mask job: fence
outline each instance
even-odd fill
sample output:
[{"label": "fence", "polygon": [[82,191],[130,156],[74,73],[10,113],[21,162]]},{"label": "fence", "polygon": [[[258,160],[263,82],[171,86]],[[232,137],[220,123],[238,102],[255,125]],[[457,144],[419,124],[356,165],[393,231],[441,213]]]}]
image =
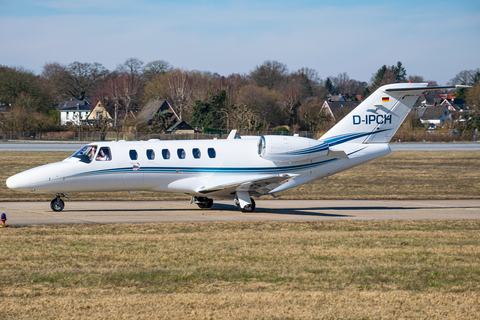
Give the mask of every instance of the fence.
[{"label": "fence", "polygon": [[[143,132],[123,133],[125,132],[83,132],[65,131],[61,132],[26,133],[4,132],[0,134],[0,141],[43,141],[64,141],[72,142],[107,141],[126,140],[130,141],[137,140],[148,140],[152,139],[171,140],[210,139],[225,139],[229,133],[182,133],[174,134]],[[420,131],[408,131],[410,132],[398,131],[390,142],[469,142],[477,141],[477,132],[459,132],[452,130],[447,131],[435,130],[422,130]],[[238,130],[236,135],[253,135],[257,136],[266,135],[290,135],[297,134],[301,137],[305,137],[318,139],[322,136],[323,132],[302,131],[298,132],[255,131],[247,130]]]},{"label": "fence", "polygon": [[405,132],[399,130],[392,138],[391,142],[476,142],[478,137],[476,132],[464,132],[452,130],[432,130],[410,131]]},{"label": "fence", "polygon": [[[229,133],[181,133],[171,134],[163,133],[141,132],[126,133],[122,132],[82,132],[66,131],[64,132],[47,132],[41,133],[37,132],[29,133],[24,132],[20,133],[10,132],[6,132],[0,133],[0,141],[67,141],[71,142],[80,141],[84,142],[91,141],[106,141],[127,140],[127,141],[156,139],[165,140],[180,140],[203,139],[226,139]],[[237,137],[241,135],[290,135],[297,134],[302,137],[317,138],[321,136],[320,132],[312,132],[304,131],[296,133],[269,131],[260,131],[238,130]]]}]

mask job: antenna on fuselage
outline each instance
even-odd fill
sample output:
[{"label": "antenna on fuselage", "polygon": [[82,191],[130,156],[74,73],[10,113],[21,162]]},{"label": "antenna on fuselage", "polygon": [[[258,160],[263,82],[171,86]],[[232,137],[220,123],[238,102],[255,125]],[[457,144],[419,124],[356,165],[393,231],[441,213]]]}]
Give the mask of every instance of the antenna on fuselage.
[{"label": "antenna on fuselage", "polygon": [[233,130],[231,130],[227,138],[227,140],[230,139],[235,139],[235,137],[237,130],[235,129]]}]

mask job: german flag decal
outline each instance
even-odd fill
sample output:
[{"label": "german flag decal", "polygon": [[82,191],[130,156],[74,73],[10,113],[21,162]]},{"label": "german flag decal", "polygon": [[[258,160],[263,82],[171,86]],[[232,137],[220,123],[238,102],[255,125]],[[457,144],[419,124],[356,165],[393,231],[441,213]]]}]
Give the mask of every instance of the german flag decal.
[{"label": "german flag decal", "polygon": [[389,102],[389,97],[382,97],[382,102]]}]

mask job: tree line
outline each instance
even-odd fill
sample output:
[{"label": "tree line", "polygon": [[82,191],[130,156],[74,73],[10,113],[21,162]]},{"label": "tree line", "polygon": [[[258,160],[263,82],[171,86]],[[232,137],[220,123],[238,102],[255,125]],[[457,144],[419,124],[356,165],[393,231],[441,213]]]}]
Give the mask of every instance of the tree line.
[{"label": "tree line", "polygon": [[[330,95],[342,94],[350,100],[364,99],[379,87],[388,83],[415,82],[427,82],[431,85],[437,85],[435,81],[426,79],[418,75],[409,75],[400,61],[390,66],[382,65],[372,76],[369,82],[351,79],[346,71],[322,80],[316,70],[307,67],[290,71],[285,63],[269,60],[255,67],[247,74],[232,74],[225,76],[209,72],[174,68],[168,61],[158,60],[146,63],[136,58],[128,58],[112,72],[99,63],[73,62],[67,65],[54,62],[45,63],[40,75],[21,67],[0,66],[0,129],[4,132],[45,131],[63,130],[59,124],[59,112],[53,108],[58,102],[71,99],[82,100],[92,97],[94,101],[102,101],[109,112],[116,119],[115,128],[133,127],[140,131],[163,131],[168,126],[169,114],[158,115],[151,127],[136,120],[137,113],[151,99],[167,99],[179,116],[199,130],[229,130],[235,128],[262,131],[270,130],[319,131],[329,129],[333,120],[319,110]],[[475,85],[473,89],[460,91],[458,95],[476,109],[480,104],[480,91],[479,87],[480,69],[461,71],[450,80],[450,84],[464,84]]]}]

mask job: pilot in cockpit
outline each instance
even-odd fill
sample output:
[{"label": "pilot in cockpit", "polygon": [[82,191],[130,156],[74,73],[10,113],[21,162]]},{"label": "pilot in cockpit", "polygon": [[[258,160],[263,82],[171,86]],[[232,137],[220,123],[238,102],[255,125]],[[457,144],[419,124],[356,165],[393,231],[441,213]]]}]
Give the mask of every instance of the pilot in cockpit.
[{"label": "pilot in cockpit", "polygon": [[92,147],[88,153],[88,156],[90,160],[91,162],[95,156],[96,150],[96,146],[92,146]]},{"label": "pilot in cockpit", "polygon": [[[106,161],[110,160],[108,153],[108,149],[104,148],[101,148],[98,155],[97,154],[96,160],[99,161]],[[107,150],[104,150],[105,149]]]}]

